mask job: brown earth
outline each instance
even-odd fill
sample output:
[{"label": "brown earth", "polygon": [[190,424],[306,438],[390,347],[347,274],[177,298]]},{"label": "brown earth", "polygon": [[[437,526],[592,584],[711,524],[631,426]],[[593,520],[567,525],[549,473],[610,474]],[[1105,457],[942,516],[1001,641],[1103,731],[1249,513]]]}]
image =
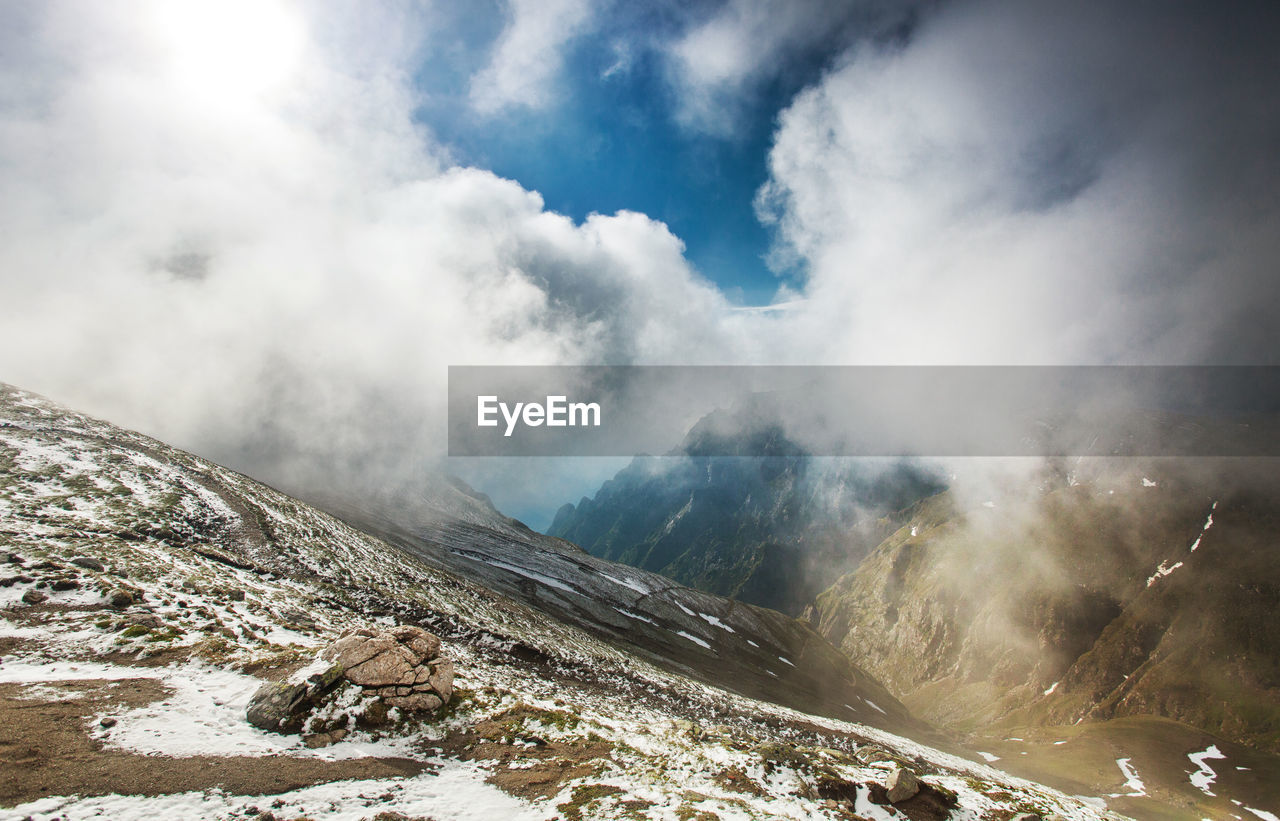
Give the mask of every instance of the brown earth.
[{"label": "brown earth", "polygon": [[[614,745],[604,740],[568,743],[548,740],[519,731],[525,719],[540,719],[546,714],[523,704],[488,719],[477,723],[466,732],[453,734],[441,742],[444,753],[466,760],[480,760],[496,762],[495,771],[485,780],[510,794],[525,799],[548,798],[557,794],[566,782],[596,774],[601,767],[598,761],[607,760]],[[522,766],[512,770],[509,764],[518,760]],[[512,741],[522,742],[518,747]]]},{"label": "brown earth", "polygon": [[85,796],[109,794],[150,795],[218,789],[237,795],[277,794],[324,782],[341,780],[407,777],[421,773],[429,766],[421,762],[396,758],[373,758],[344,761],[324,761],[284,756],[248,756],[174,758],[143,755],[106,749],[88,734],[90,718],[107,710],[143,706],[165,697],[170,691],[154,679],[126,679],[117,681],[95,680],[64,683],[56,686],[70,695],[66,700],[24,699],[24,685],[0,684],[0,798],[0,805],[9,807],[51,795],[79,794]]}]

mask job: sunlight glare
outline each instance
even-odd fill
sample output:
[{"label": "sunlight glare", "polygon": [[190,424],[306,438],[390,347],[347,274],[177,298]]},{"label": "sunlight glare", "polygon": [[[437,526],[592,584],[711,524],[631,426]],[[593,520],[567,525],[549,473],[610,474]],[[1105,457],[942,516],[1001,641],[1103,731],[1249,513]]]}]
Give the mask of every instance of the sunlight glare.
[{"label": "sunlight glare", "polygon": [[304,24],[295,10],[276,0],[219,0],[215,2],[199,2],[195,0],[164,0],[153,5],[152,26],[171,59],[172,78],[185,92],[205,103],[228,103],[278,90],[290,79],[299,61],[304,40]]}]

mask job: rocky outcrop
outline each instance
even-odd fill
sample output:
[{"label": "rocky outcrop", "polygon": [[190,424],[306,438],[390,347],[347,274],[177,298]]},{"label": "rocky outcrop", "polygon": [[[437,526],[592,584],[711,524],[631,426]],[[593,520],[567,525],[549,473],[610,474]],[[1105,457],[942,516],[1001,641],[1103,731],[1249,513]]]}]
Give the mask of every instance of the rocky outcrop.
[{"label": "rocky outcrop", "polygon": [[904,768],[897,768],[891,772],[887,780],[886,787],[888,802],[895,804],[908,800],[920,792],[921,783],[913,772]]},{"label": "rocky outcrop", "polygon": [[320,652],[315,662],[285,681],[264,684],[251,699],[246,716],[251,724],[265,730],[283,733],[302,733],[310,746],[320,746],[340,740],[356,727],[375,728],[390,726],[414,714],[432,713],[448,702],[453,692],[454,662],[440,656],[440,639],[419,627],[404,625],[385,630],[361,629],[348,632]]}]

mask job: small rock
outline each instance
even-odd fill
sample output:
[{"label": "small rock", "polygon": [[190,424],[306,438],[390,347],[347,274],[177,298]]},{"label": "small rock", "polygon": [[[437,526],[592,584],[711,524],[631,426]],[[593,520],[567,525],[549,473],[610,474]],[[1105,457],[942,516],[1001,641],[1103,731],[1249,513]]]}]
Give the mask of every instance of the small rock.
[{"label": "small rock", "polygon": [[245,591],[242,589],[233,589],[228,591],[226,595],[227,599],[231,601],[243,602],[245,599]]},{"label": "small rock", "polygon": [[941,785],[926,783],[922,785],[922,791],[927,790],[935,796],[944,806],[953,808],[959,805],[959,799],[957,794],[953,791]]},{"label": "small rock", "polygon": [[281,612],[281,617],[285,622],[302,627],[313,628],[316,626],[316,622],[310,615],[303,611],[298,609],[289,609]]},{"label": "small rock", "polygon": [[71,564],[82,568],[101,572],[105,570],[103,563],[96,559],[89,557],[81,557],[72,558]]},{"label": "small rock", "polygon": [[117,719],[112,717],[105,717],[100,720],[99,725],[105,729],[113,727],[117,724]]},{"label": "small rock", "polygon": [[17,553],[9,552],[4,555],[4,563],[23,565],[21,564],[25,564],[25,559]]},{"label": "small rock", "polygon": [[123,589],[115,589],[110,592],[108,596],[108,601],[111,607],[118,609],[124,609],[134,604],[135,600],[134,595],[130,591]]},{"label": "small rock", "polygon": [[1020,813],[1012,817],[1009,821],[1043,821],[1040,815],[1032,813]]},{"label": "small rock", "polygon": [[894,804],[913,798],[920,790],[920,782],[916,775],[909,770],[899,767],[891,772],[886,783],[889,803]]},{"label": "small rock", "polygon": [[78,580],[69,578],[62,578],[54,581],[51,586],[54,591],[66,591],[78,589],[81,583]]},{"label": "small rock", "polygon": [[291,684],[284,682],[268,682],[260,687],[251,699],[247,711],[247,720],[254,726],[267,731],[294,733],[301,726],[302,716],[309,688],[303,684]]},{"label": "small rock", "polygon": [[23,602],[30,605],[36,605],[47,601],[49,595],[36,590],[27,590],[22,597]]}]

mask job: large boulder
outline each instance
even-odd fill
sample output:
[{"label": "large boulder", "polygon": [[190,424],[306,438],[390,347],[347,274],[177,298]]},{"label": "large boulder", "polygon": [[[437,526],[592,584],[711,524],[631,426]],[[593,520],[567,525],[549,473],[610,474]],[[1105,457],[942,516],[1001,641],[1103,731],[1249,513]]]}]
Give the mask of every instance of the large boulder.
[{"label": "large boulder", "polygon": [[251,724],[265,730],[284,733],[302,733],[310,746],[321,746],[343,738],[354,726],[383,727],[413,715],[434,712],[450,700],[453,690],[454,665],[451,660],[439,656],[441,645],[439,638],[418,627],[404,625],[385,630],[364,628],[348,631],[321,651],[314,662],[284,682],[265,683],[251,699],[246,715]]}]

